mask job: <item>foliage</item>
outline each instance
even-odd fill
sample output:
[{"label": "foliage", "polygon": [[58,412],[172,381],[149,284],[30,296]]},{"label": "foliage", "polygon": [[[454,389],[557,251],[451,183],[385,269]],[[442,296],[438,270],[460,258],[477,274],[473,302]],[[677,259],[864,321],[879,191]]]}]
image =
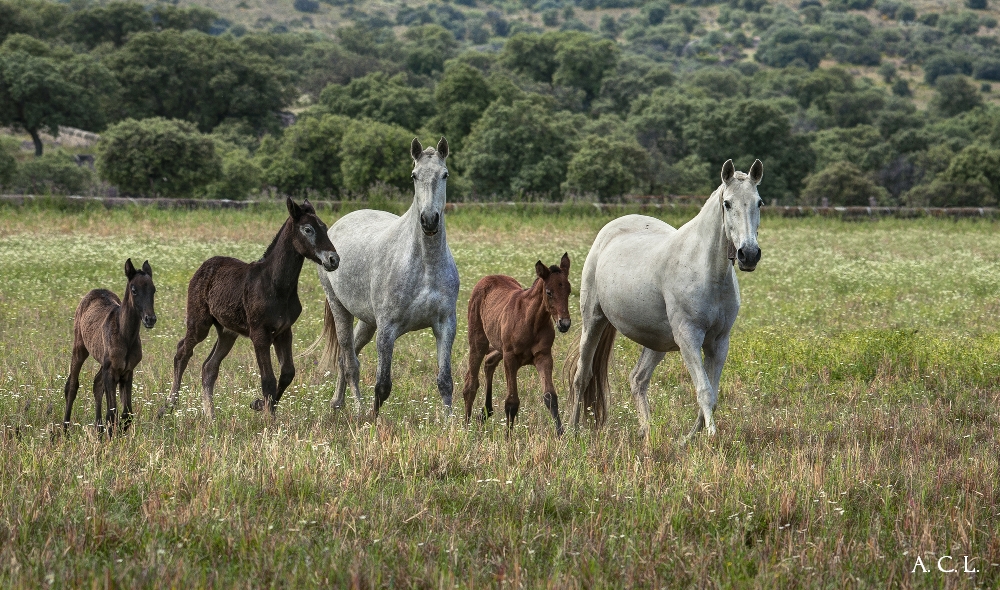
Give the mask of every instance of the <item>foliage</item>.
[{"label": "foliage", "polygon": [[486,79],[479,70],[459,61],[452,61],[447,65],[443,75],[435,87],[434,97],[437,113],[427,124],[429,128],[439,132],[448,139],[452,151],[457,152],[461,150],[464,138],[469,134],[473,125],[496,96]]},{"label": "foliage", "polygon": [[181,119],[193,122],[203,131],[210,131],[227,118],[241,119],[260,129],[273,127],[276,123],[274,113],[288,103],[294,91],[288,74],[267,57],[249,51],[237,41],[228,37],[215,37],[196,31],[181,32],[169,30],[158,33],[141,33],[131,36],[122,49],[109,57],[108,64],[122,86],[125,113],[132,118],[159,117]]},{"label": "foliage", "polygon": [[878,202],[885,202],[888,192],[862,173],[857,166],[849,162],[837,162],[828,166],[819,172],[807,178],[801,197],[801,203],[808,205],[820,205],[824,200],[831,205],[848,206],[869,206],[871,198]]},{"label": "foliage", "polygon": [[320,105],[325,112],[355,118],[362,117],[385,123],[397,125],[412,130],[418,129],[434,112],[434,103],[431,92],[427,89],[410,87],[406,82],[406,77],[402,74],[391,77],[382,72],[376,72],[351,81],[346,85],[329,85],[320,96]]},{"label": "foliage", "polygon": [[968,111],[982,104],[982,97],[977,87],[969,80],[963,76],[944,76],[938,79],[936,86],[936,94],[932,101],[932,107],[946,117],[951,117]]},{"label": "foliage", "polygon": [[582,141],[582,146],[569,161],[566,178],[566,189],[571,192],[582,194],[592,193],[597,195],[600,201],[606,202],[625,194],[638,186],[646,172],[643,165],[648,157],[645,151],[634,138],[624,139],[601,137],[588,137]]},{"label": "foliage", "polygon": [[17,171],[17,161],[16,156],[21,147],[16,139],[8,137],[0,137],[0,187],[9,187]]},{"label": "foliage", "polygon": [[276,188],[280,193],[292,195],[303,195],[313,191],[323,194],[337,194],[343,186],[343,178],[341,172],[341,143],[351,120],[345,117],[327,114],[302,118],[293,126],[286,130],[279,140],[269,136],[264,139],[257,154],[258,161],[262,169],[265,183]]},{"label": "foliage", "polygon": [[359,193],[379,182],[402,189],[412,188],[412,161],[409,157],[408,147],[413,137],[413,133],[399,126],[363,119],[350,122],[344,133],[340,151],[341,169],[345,190]]},{"label": "foliage", "polygon": [[127,119],[112,126],[104,132],[98,145],[97,169],[102,179],[112,183],[127,193],[140,195],[172,197],[189,196],[194,192],[203,188],[219,178],[221,162],[211,137],[202,135],[192,123],[155,117],[142,120]]},{"label": "foliage", "polygon": [[558,195],[571,155],[571,142],[575,139],[576,129],[573,118],[553,110],[550,103],[539,97],[525,97],[508,104],[501,100],[493,102],[473,126],[461,154],[456,154],[468,179],[472,181],[476,191],[485,196],[494,195],[505,197],[534,193],[552,196]]},{"label": "foliage", "polygon": [[42,156],[29,159],[19,165],[10,186],[18,191],[30,194],[81,194],[93,183],[94,175],[89,167],[78,165],[71,155],[61,150],[49,150]]}]

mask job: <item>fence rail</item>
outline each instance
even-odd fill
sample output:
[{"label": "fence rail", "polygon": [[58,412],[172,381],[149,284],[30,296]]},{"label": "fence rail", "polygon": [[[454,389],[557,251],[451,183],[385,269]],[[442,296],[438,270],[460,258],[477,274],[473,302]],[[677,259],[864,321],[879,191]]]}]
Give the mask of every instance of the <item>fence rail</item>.
[{"label": "fence rail", "polygon": [[[845,219],[942,217],[953,218],[1000,218],[1000,208],[992,207],[846,207],[774,206],[768,205],[761,210],[765,216],[798,217],[820,216]],[[109,209],[133,206],[142,206],[166,209],[246,209],[261,205],[266,206],[279,204],[278,199],[238,201],[226,200],[71,196],[0,195],[0,204],[19,206],[35,203],[70,204],[100,204]],[[552,202],[467,202],[447,203],[446,211],[454,211],[462,209],[535,209],[556,211],[571,208],[579,211],[591,208],[601,212],[630,211],[651,212],[699,208],[705,199],[691,198],[681,198],[654,202],[597,203],[580,201]],[[312,202],[319,209],[337,210],[346,207],[354,208],[363,205],[364,201],[321,200]]]}]

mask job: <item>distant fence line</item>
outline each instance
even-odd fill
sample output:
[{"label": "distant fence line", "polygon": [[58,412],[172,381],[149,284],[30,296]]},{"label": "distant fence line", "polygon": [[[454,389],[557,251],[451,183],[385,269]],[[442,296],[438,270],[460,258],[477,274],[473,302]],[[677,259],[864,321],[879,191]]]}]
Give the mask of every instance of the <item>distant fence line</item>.
[{"label": "distant fence line", "polygon": [[[769,205],[762,209],[762,215],[788,217],[835,217],[844,219],[945,217],[950,218],[1000,218],[1000,207],[909,207],[775,206]],[[32,203],[71,204],[100,204],[109,209],[133,206],[153,207],[163,209],[248,209],[259,205],[270,206],[282,203],[275,199],[236,201],[231,200],[68,196],[0,195],[0,203],[21,206]],[[535,209],[555,211],[570,208],[576,211],[592,208],[600,212],[629,211],[646,211],[651,212],[700,207],[704,200],[692,197],[672,199],[658,203],[648,202],[599,203],[580,201],[552,202],[456,202],[445,205],[448,212],[463,209]],[[345,207],[353,209],[364,205],[365,201],[318,200],[311,202],[319,209],[338,210]],[[404,202],[383,202],[404,205]]]}]

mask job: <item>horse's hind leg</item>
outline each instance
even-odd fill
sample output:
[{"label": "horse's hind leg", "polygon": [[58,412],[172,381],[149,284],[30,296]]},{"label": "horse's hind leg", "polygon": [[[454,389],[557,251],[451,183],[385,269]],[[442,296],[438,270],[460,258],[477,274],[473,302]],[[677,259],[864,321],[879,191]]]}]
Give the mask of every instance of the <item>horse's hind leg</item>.
[{"label": "horse's hind leg", "polygon": [[213,324],[211,317],[206,309],[196,311],[202,312],[198,318],[192,318],[190,300],[186,334],[178,343],[174,359],[174,377],[171,391],[165,405],[159,412],[159,417],[172,410],[176,404],[180,390],[182,377],[196,345],[203,341],[207,336]]},{"label": "horse's hind leg", "polygon": [[502,353],[497,350],[492,350],[487,354],[484,364],[484,372],[486,384],[483,420],[487,419],[492,416],[494,412],[493,395],[493,385],[495,372],[500,363],[503,359]]},{"label": "horse's hind leg", "polygon": [[95,425],[99,437],[103,437],[104,427],[102,412],[104,393],[103,389],[104,383],[104,369],[100,367],[93,381],[93,394],[95,401]]},{"label": "horse's hind leg", "polygon": [[257,411],[266,410],[269,415],[273,416],[275,400],[277,389],[277,381],[274,374],[271,356],[271,347],[273,340],[267,330],[258,329],[250,332],[250,337],[253,344],[256,358],[260,372],[263,403],[258,406],[256,402],[250,406]]},{"label": "horse's hind leg", "polygon": [[519,368],[513,358],[504,363],[505,375],[507,383],[507,396],[505,400],[505,413],[507,417],[508,425],[508,435],[513,429],[514,425],[519,409],[520,402],[517,387],[517,373]]},{"label": "horse's hind leg", "polygon": [[358,351],[371,339],[374,327],[359,321],[357,330],[358,336],[367,337],[363,342],[355,339],[356,333],[352,326],[354,322],[354,318],[335,297],[331,289],[326,291],[328,303],[333,317],[338,345],[340,349],[337,360],[338,366],[338,376],[335,397],[330,401],[330,406],[335,409],[344,408],[346,401],[346,390],[350,384],[360,407],[362,402],[360,387],[360,366],[358,358]]},{"label": "horse's hind leg", "polygon": [[114,432],[118,425],[117,391],[120,380],[120,375],[114,368],[110,360],[102,365],[104,395],[105,395],[107,406],[105,421],[109,438],[113,437]]},{"label": "horse's hind leg", "polygon": [[463,396],[465,407],[466,424],[470,423],[474,401],[479,388],[479,374],[483,360],[488,349],[488,343],[480,330],[475,330],[470,326],[468,339],[470,346],[467,369],[464,377]]},{"label": "horse's hind leg", "polygon": [[639,437],[647,438],[650,429],[651,415],[647,392],[653,371],[666,354],[643,347],[638,361],[631,373],[629,379],[639,421]]},{"label": "horse's hind leg", "polygon": [[214,395],[214,386],[217,380],[220,366],[223,359],[228,355],[238,338],[238,334],[227,330],[218,324],[216,328],[218,338],[210,354],[203,364],[202,375],[203,411],[209,418],[214,419],[215,415],[213,399]]},{"label": "horse's hind leg", "polygon": [[89,353],[83,345],[82,340],[75,337],[69,375],[64,389],[64,393],[66,405],[64,413],[63,430],[65,431],[70,424],[72,408],[79,390],[79,376],[83,363],[88,358]]}]

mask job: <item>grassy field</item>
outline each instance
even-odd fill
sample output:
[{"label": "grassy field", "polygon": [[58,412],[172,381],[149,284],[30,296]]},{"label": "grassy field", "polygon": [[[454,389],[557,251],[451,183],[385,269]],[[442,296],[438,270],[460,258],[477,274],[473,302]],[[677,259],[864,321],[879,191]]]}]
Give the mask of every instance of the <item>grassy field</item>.
[{"label": "grassy field", "polygon": [[[199,367],[211,342],[197,348],[177,412],[157,421],[155,413],[170,388],[173,351],[182,333],[186,282],[202,260],[216,253],[258,259],[285,216],[281,206],[246,212],[0,208],[0,586],[7,587],[570,587],[996,587],[1000,582],[998,415],[1000,368],[998,225],[992,222],[928,220],[862,222],[765,217],[759,235],[764,257],[756,273],[740,273],[743,300],[716,413],[720,433],[680,449],[675,443],[696,419],[695,397],[679,356],[670,354],[655,374],[650,392],[655,420],[650,443],[640,441],[626,378],[639,350],[619,338],[613,369],[613,413],[605,430],[555,438],[534,371],[522,370],[522,420],[509,441],[499,420],[471,428],[444,415],[434,384],[435,360],[430,331],[405,336],[396,348],[395,388],[377,423],[362,422],[357,408],[329,410],[334,376],[305,356],[272,424],[248,408],[260,386],[250,345],[242,339],[224,364],[216,392],[217,420],[210,424],[200,413]],[[91,287],[125,288],[121,265],[126,257],[151,260],[158,289],[156,328],[143,332],[145,357],[136,376],[136,424],[129,436],[101,443],[93,433],[92,360],[86,364],[69,437],[50,435],[61,416],[75,305]],[[578,329],[579,276],[590,242],[609,217],[570,208],[559,215],[465,210],[448,216],[448,235],[462,277],[456,357],[456,391],[460,391],[466,353],[464,311],[470,289],[483,274],[508,273],[527,283],[538,257],[552,265],[565,250],[572,256],[574,330],[556,341],[558,364]],[[300,281],[304,311],[294,333],[300,351],[315,339],[322,322],[322,297],[313,266],[307,264]],[[361,355],[367,412],[374,383],[374,350]],[[977,574],[962,573],[964,555]]]}]

